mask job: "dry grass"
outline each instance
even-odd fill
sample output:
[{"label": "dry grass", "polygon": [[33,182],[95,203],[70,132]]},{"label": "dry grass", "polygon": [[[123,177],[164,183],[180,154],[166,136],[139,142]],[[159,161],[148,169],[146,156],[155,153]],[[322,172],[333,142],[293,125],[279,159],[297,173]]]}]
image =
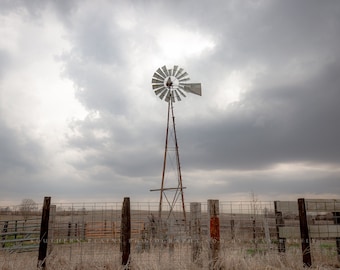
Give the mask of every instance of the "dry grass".
[{"label": "dry grass", "polygon": [[[223,250],[216,264],[216,269],[254,270],[295,269],[305,269],[302,264],[301,252],[297,249],[292,249],[283,255],[278,254],[275,250],[264,254],[260,253],[251,253],[245,249],[232,249],[230,250]],[[54,249],[48,257],[47,262],[48,270],[60,269],[67,270],[74,270],[99,269],[103,270],[116,269],[124,270],[120,263],[120,253],[115,249],[112,253],[108,252],[103,253],[99,253],[97,249],[95,253],[85,252],[81,256],[73,250],[72,254],[69,246],[64,244],[62,249]],[[165,270],[181,269],[185,270],[204,269],[209,269],[209,262],[206,249],[202,251],[201,266],[191,262],[191,256],[189,248],[183,248],[170,253],[166,247],[165,249],[153,249],[152,252],[133,253],[131,262],[130,269]],[[15,253],[11,254],[2,252],[0,255],[0,269],[4,270],[33,269],[37,269],[37,252],[23,253]],[[313,260],[313,269],[327,270],[330,269],[339,269],[340,265],[337,261],[336,257],[325,254],[314,253]],[[106,248],[102,245],[101,248]]]}]

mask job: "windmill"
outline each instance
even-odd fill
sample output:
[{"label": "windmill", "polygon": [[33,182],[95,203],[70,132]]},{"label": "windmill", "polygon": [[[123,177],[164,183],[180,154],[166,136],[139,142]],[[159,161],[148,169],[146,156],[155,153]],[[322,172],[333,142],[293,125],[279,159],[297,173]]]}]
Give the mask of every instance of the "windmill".
[{"label": "windmill", "polygon": [[[177,138],[173,104],[176,100],[180,102],[182,98],[186,97],[186,93],[192,93],[201,96],[201,83],[187,83],[190,79],[187,72],[175,65],[172,69],[169,69],[165,66],[157,69],[152,78],[152,87],[156,95],[162,100],[168,103],[166,136],[161,185],[160,189],[154,189],[150,191],[160,191],[159,210],[159,219],[161,221],[163,201],[165,200],[169,207],[168,219],[173,213],[174,208],[179,200],[181,201],[183,213],[183,220],[186,221],[186,216],[184,200],[183,186]],[[166,178],[169,155],[174,153],[175,173],[177,179],[168,180]],[[168,186],[170,181],[172,181],[172,186]],[[171,142],[173,146],[171,148]]]}]

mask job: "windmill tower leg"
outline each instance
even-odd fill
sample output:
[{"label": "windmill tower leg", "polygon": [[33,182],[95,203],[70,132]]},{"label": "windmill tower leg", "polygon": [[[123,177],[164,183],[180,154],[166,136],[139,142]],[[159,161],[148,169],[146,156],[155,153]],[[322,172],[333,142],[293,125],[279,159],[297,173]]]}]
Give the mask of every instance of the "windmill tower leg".
[{"label": "windmill tower leg", "polygon": [[[163,208],[163,202],[165,199],[169,207],[169,213],[167,219],[172,215],[175,216],[174,210],[178,201],[181,199],[183,215],[183,220],[186,224],[186,217],[183,188],[185,189],[182,184],[181,166],[180,165],[179,150],[176,131],[173,104],[175,100],[180,101],[184,97],[186,97],[185,93],[189,93],[201,96],[201,83],[187,83],[190,79],[187,72],[175,65],[173,69],[169,69],[165,66],[157,69],[152,78],[152,88],[157,96],[168,103],[167,124],[164,155],[161,188],[159,189],[153,189],[149,191],[160,191],[159,212],[159,221],[161,221]],[[176,168],[171,173],[175,172],[177,180],[177,187],[166,187],[167,162],[169,150],[175,150],[175,158]],[[170,197],[165,193],[168,191],[176,191],[171,201]],[[174,144],[169,147],[169,135],[172,135],[170,142]],[[171,116],[172,120],[169,120]]]},{"label": "windmill tower leg", "polygon": [[158,216],[159,214],[159,220],[161,220],[162,209],[162,205],[164,188],[164,183],[166,166],[167,158],[168,146],[169,128],[170,110],[170,101],[168,104],[167,121],[166,134],[165,143],[165,147],[163,165],[162,176],[160,192],[159,211]]},{"label": "windmill tower leg", "polygon": [[175,142],[176,160],[177,167],[178,183],[178,187],[176,191],[176,195],[175,196],[179,193],[178,192],[180,193],[182,204],[183,218],[186,223],[186,214],[185,209],[184,196],[182,180],[181,170],[179,154],[179,150],[177,138],[175,123],[175,119],[172,102],[168,102],[171,107],[171,111],[173,128]]},{"label": "windmill tower leg", "polygon": [[[171,100],[168,102],[167,125],[166,132],[165,147],[163,164],[162,177],[160,192],[159,211],[158,215],[160,221],[162,217],[162,213],[163,197],[165,197],[170,207],[168,217],[172,214],[178,200],[180,198],[182,204],[183,218],[184,222],[186,222],[186,216],[184,198],[182,179],[180,161],[179,154],[179,150],[175,125],[175,120],[172,101]],[[169,140],[169,130],[172,129],[174,142],[176,167],[177,185],[176,187],[165,187],[165,180],[167,165],[167,156],[170,150],[168,146]],[[172,199],[172,200],[164,193],[167,191],[176,191]],[[171,114],[171,119],[172,119],[170,124],[170,112]]]}]

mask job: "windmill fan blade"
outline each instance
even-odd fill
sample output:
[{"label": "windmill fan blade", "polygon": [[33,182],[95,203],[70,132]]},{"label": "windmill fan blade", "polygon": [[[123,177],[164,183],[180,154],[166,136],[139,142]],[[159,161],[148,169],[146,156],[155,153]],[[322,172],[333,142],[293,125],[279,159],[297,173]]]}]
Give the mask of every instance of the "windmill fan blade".
[{"label": "windmill fan blade", "polygon": [[[184,97],[186,97],[186,95],[182,92],[180,88],[181,88],[181,85],[179,89],[176,90]],[[184,90],[184,86],[182,89]]]},{"label": "windmill fan blade", "polygon": [[172,69],[169,69],[168,72],[169,76],[172,76]]},{"label": "windmill fan blade", "polygon": [[168,102],[170,101],[171,93],[169,90],[166,96],[165,101]]},{"label": "windmill fan blade", "polygon": [[168,71],[165,65],[164,67],[163,65],[162,69],[165,75],[168,76],[169,76]]},{"label": "windmill fan blade", "polygon": [[163,77],[156,73],[155,74],[154,72],[153,77],[160,80],[164,80],[165,77]]},{"label": "windmill fan blade", "polygon": [[154,91],[156,95],[158,95],[163,91],[167,89],[165,87],[161,87],[161,88]]},{"label": "windmill fan blade", "polygon": [[173,74],[171,75],[175,76],[176,74],[177,68],[178,70],[178,65],[175,65],[173,69]]},{"label": "windmill fan blade", "polygon": [[190,78],[188,77],[186,78],[180,79],[179,82],[182,82],[190,80]]},{"label": "windmill fan blade", "polygon": [[202,95],[201,90],[201,83],[192,83],[190,84],[183,84],[184,88],[184,91],[192,93],[200,96]]},{"label": "windmill fan blade", "polygon": [[176,89],[175,91],[174,89],[175,95],[178,101],[181,101],[181,99]]},{"label": "windmill fan blade", "polygon": [[163,80],[160,80],[153,78],[152,81],[153,84],[163,84],[164,83]]},{"label": "windmill fan blade", "polygon": [[179,75],[183,72],[183,68],[180,68],[175,76],[177,79]]},{"label": "windmill fan blade", "polygon": [[157,70],[157,73],[162,76],[163,79],[167,77],[159,67]]},{"label": "windmill fan blade", "polygon": [[164,99],[162,98],[166,95],[165,94],[169,92],[168,89],[166,89],[160,94],[159,98],[162,99]]},{"label": "windmill fan blade", "polygon": [[155,90],[159,88],[163,88],[164,86],[164,84],[156,84],[152,85],[152,88]]},{"label": "windmill fan blade", "polygon": [[184,77],[188,75],[188,74],[189,73],[185,72],[176,78],[179,80]]}]

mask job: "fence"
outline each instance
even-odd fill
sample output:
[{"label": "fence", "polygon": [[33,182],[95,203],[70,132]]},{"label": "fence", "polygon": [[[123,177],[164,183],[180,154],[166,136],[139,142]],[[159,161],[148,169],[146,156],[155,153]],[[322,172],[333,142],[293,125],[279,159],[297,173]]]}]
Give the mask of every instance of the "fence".
[{"label": "fence", "polygon": [[[127,216],[122,214],[122,202],[53,204],[49,207],[48,224],[48,232],[43,234],[40,230],[41,212],[32,212],[29,219],[24,220],[17,208],[13,208],[1,214],[0,225],[2,229],[1,236],[2,249],[10,252],[29,250],[37,253],[40,243],[46,243],[47,261],[42,257],[43,253],[39,252],[40,267],[44,267],[44,263],[57,257],[73,265],[115,265],[128,264],[137,265],[143,269],[148,269],[151,264],[164,265],[172,264],[178,269],[184,269],[193,263],[198,267],[217,269],[222,260],[236,253],[242,256],[250,256],[281,253],[298,252],[303,256],[306,250],[301,253],[300,216],[298,211],[286,211],[282,207],[285,203],[261,202],[257,201],[245,202],[227,202],[210,200],[205,203],[192,203],[186,205],[186,209],[191,209],[187,216],[188,220],[184,221],[180,217],[181,206],[179,205],[171,218],[167,219],[169,209],[163,209],[162,221],[158,221],[158,203],[129,202],[129,221],[123,219]],[[335,214],[339,210],[321,208],[320,211],[307,211],[308,224],[332,224],[321,231],[328,231],[328,235],[316,237],[312,234],[306,239],[313,238],[309,243],[309,254],[318,254],[313,263],[322,260],[335,264],[339,250],[339,235],[333,232],[335,227],[339,231],[339,216]],[[123,232],[129,227],[128,246],[124,245]],[[290,202],[288,206],[298,210],[297,202]],[[48,235],[48,241],[39,241]],[[315,227],[308,227],[311,232]],[[128,257],[125,252],[129,251]]]},{"label": "fence", "polygon": [[40,225],[40,217],[38,218],[32,218],[24,220],[17,219],[15,220],[0,220],[0,228],[2,228],[1,235],[0,246],[1,244],[2,249],[11,252],[19,252],[35,250],[38,248],[38,244],[31,244],[34,243],[39,243]]},{"label": "fence", "polygon": [[[304,265],[309,267],[312,265],[311,250],[311,239],[316,240],[325,239],[323,240],[335,239],[335,246],[336,244],[338,258],[340,259],[340,200],[312,200],[298,199],[298,202],[275,202],[275,208],[277,229],[277,233],[279,241],[279,245],[278,246],[279,252],[285,252],[285,243],[287,238],[299,239],[300,237]],[[284,220],[282,217],[283,214],[297,216],[299,217],[299,227],[295,226],[292,224],[285,224]]]}]

